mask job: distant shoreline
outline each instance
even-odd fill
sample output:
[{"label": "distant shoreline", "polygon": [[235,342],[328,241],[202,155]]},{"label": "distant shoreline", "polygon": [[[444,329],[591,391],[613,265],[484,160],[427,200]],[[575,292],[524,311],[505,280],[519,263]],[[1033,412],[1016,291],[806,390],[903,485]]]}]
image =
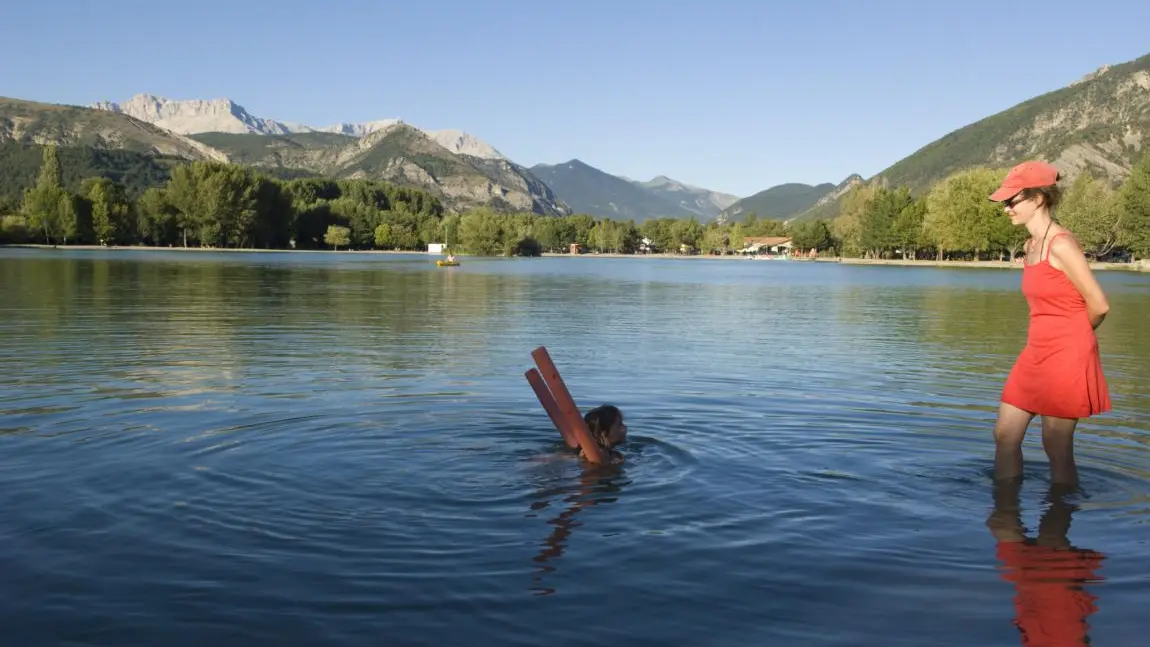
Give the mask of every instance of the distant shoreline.
[{"label": "distant shoreline", "polygon": [[[0,248],[18,248],[98,251],[143,251],[274,253],[379,254],[429,257],[441,255],[422,251],[398,250],[322,250],[192,247],[125,246],[73,245],[56,246],[41,244],[2,244]],[[1005,261],[971,261],[879,259],[825,257],[812,259],[801,258],[783,262],[809,262],[889,266],[1000,269],[1022,269],[1022,263]],[[751,260],[738,255],[691,255],[660,253],[638,254],[610,253],[586,253],[575,255],[567,253],[542,253],[541,257],[554,258],[597,258],[709,260],[746,261]],[[1150,260],[1145,259],[1130,263],[1090,262],[1091,269],[1098,271],[1121,271],[1150,272]],[[462,258],[484,258],[465,254],[455,254]],[[775,260],[759,262],[780,262]]]},{"label": "distant shoreline", "polygon": [[[807,262],[836,263],[848,265],[870,265],[924,267],[958,267],[992,269],[1022,269],[1022,262],[996,261],[978,261],[930,260],[876,259],[823,257],[811,259],[803,258],[794,259],[788,262]],[[750,260],[737,255],[687,255],[654,253],[650,254],[592,253],[575,255],[560,253],[545,253],[544,256],[554,257],[627,258],[654,258],[675,259]],[[1150,261],[1141,260],[1131,263],[1090,262],[1090,267],[1094,270],[1139,271],[1150,272]],[[764,262],[779,262],[777,261],[760,261]]]},{"label": "distant shoreline", "polygon": [[[909,266],[961,267],[1012,269],[1022,269],[1022,262],[998,261],[957,261],[882,259],[868,259],[844,258],[837,261],[844,264],[868,265]],[[1130,263],[1089,262],[1090,269],[1097,271],[1136,271],[1150,272],[1150,263],[1145,260]]]},{"label": "distant shoreline", "polygon": [[0,248],[56,249],[66,251],[71,250],[94,251],[138,251],[145,252],[166,251],[189,252],[269,253],[327,253],[350,254],[392,254],[430,256],[434,255],[424,251],[394,250],[329,250],[320,249],[312,250],[290,249],[236,248],[212,247],[187,247],[177,246],[169,247],[136,245],[114,246],[88,245],[61,245],[57,246],[41,244],[26,244],[1,244]]}]

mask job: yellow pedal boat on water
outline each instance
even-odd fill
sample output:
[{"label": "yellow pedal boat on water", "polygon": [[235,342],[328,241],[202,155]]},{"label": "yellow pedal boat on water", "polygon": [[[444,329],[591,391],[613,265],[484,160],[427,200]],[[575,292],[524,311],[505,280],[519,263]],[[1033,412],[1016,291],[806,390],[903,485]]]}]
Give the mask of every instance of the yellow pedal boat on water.
[{"label": "yellow pedal boat on water", "polygon": [[436,265],[440,267],[456,266],[460,265],[459,261],[437,260]]}]

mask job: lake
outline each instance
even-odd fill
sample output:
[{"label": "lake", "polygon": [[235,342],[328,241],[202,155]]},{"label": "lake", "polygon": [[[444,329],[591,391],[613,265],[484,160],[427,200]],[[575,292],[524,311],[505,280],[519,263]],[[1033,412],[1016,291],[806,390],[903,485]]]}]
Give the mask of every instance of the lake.
[{"label": "lake", "polygon": [[[1098,335],[1115,410],[1079,424],[1077,451],[1082,488],[1068,496],[1048,496],[1049,481],[1036,420],[1025,443],[1026,480],[1016,493],[992,490],[993,422],[1003,381],[1026,336],[1026,310],[1017,270],[883,267],[773,261],[597,258],[463,259],[460,268],[436,268],[428,255],[32,250],[0,249],[0,583],[0,624],[10,645],[483,645],[1020,645],[1025,631],[1083,632],[1097,645],[1132,645],[1145,639],[1150,515],[1150,274],[1098,272],[1112,308]],[[587,469],[569,454],[524,377],[537,346],[546,346],[581,408],[611,402],[623,408],[630,431],[622,467]],[[1036,541],[999,543],[987,523],[1000,531]]]}]

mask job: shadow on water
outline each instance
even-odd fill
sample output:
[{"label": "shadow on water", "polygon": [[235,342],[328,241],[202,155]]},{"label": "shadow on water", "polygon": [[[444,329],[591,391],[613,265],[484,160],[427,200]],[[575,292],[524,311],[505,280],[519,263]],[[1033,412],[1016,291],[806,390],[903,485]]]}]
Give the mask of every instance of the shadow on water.
[{"label": "shadow on water", "polygon": [[1080,508],[1072,501],[1077,491],[1056,485],[1050,485],[1045,498],[1047,508],[1041,517],[1035,535],[1029,537],[1022,521],[1021,479],[996,484],[993,489],[994,506],[986,524],[996,541],[996,557],[1001,565],[1001,578],[1014,584],[1015,624],[1023,645],[1082,645],[1090,643],[1088,617],[1098,611],[1098,596],[1087,590],[1085,585],[1101,583],[1106,579],[1098,574],[1107,556],[1095,550],[1073,546],[1068,537],[1073,514]]}]

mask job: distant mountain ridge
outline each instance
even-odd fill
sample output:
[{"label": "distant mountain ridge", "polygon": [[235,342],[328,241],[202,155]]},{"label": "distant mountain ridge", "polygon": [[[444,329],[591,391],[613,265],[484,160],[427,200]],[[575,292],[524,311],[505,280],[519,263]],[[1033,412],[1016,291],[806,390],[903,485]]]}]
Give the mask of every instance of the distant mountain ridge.
[{"label": "distant mountain ridge", "polygon": [[1059,168],[1068,180],[1085,170],[1116,183],[1124,178],[1145,146],[1150,145],[1150,54],[1119,65],[1107,65],[1063,87],[1033,98],[947,134],[875,175],[890,185],[906,184],[915,189],[923,189],[957,171],[979,165],[1005,168],[1029,158],[1043,159]]},{"label": "distant mountain ridge", "polygon": [[293,127],[270,119],[261,119],[250,114],[242,107],[229,99],[195,100],[175,101],[148,94],[136,94],[123,104],[107,101],[98,102],[88,106],[94,109],[123,114],[184,135],[213,131],[236,133],[289,134],[305,127],[297,126]]},{"label": "distant mountain ridge", "polygon": [[0,97],[0,143],[8,141],[26,144],[54,144],[71,147],[88,147],[96,149],[119,149],[141,153],[193,160],[230,161],[226,154],[193,139],[129,116],[70,106],[41,103],[19,99]]},{"label": "distant mountain ridge", "polygon": [[356,179],[373,179],[419,188],[439,197],[450,210],[484,207],[556,215],[568,214],[568,207],[557,200],[551,188],[525,168],[502,158],[486,158],[457,153],[444,147],[425,132],[411,125],[399,121],[373,130],[361,137],[327,132],[312,132],[281,135],[211,132],[195,134],[191,138],[226,154],[237,163],[284,172],[306,171],[312,175]]},{"label": "distant mountain ridge", "polygon": [[[461,154],[446,148],[422,130],[401,122],[385,124],[360,137],[315,131],[289,134],[257,134],[250,129],[276,130],[276,124],[247,118],[225,104],[215,104],[210,111],[199,110],[199,119],[226,111],[224,118],[240,122],[231,129],[249,132],[213,132],[184,135],[117,110],[96,109],[0,98],[0,141],[3,156],[23,176],[30,149],[50,144],[77,150],[66,158],[83,161],[86,172],[130,179],[134,187],[153,180],[163,181],[170,166],[184,161],[207,160],[253,166],[278,177],[323,176],[353,179],[377,179],[424,190],[438,197],[448,209],[458,211],[480,207],[554,215],[568,214],[567,207],[556,200],[550,188],[526,169],[507,160]],[[119,151],[136,155],[99,155],[97,151]],[[164,113],[153,110],[146,115],[159,121]]]},{"label": "distant mountain ridge", "polygon": [[531,172],[551,187],[558,199],[569,205],[574,212],[621,220],[632,220],[637,223],[660,217],[695,218],[700,221],[710,221],[720,210],[719,205],[729,201],[735,197],[688,185],[660,176],[644,183],[610,174],[577,159],[573,159],[560,164],[539,164],[530,168]]},{"label": "distant mountain ridge", "polygon": [[[318,132],[345,134],[359,137],[404,122],[396,117],[361,123],[340,123],[318,128],[294,122],[283,122],[254,116],[242,106],[228,98],[179,100],[141,93],[122,103],[102,101],[91,104],[91,108],[124,114],[178,133],[186,135],[214,132],[241,134],[285,135]],[[455,153],[493,159],[507,159],[489,144],[463,131],[451,129],[437,130],[421,130],[445,148]]]},{"label": "distant mountain ridge", "polygon": [[449,210],[483,206],[559,214],[576,212],[640,222],[656,217],[695,218],[699,220],[738,221],[750,213],[788,221],[835,217],[840,196],[861,182],[909,186],[918,194],[954,172],[977,166],[1008,167],[1024,159],[1045,159],[1061,169],[1068,182],[1084,171],[1115,184],[1125,178],[1137,157],[1150,145],[1150,59],[1150,54],[1124,64],[1106,65],[1063,87],[1023,102],[940,137],[869,178],[853,175],[837,185],[785,183],[741,199],[660,176],[644,182],[612,175],[576,159],[559,164],[517,165],[488,143],[460,130],[423,130],[396,118],[319,127],[258,117],[230,99],[177,100],[141,93],[122,103],[103,101],[86,108],[0,98],[0,142],[12,156],[26,155],[22,148],[52,144],[90,151],[125,151],[124,156],[87,155],[91,169],[115,156],[118,171],[140,178],[153,177],[178,160],[207,159],[253,165],[288,177],[303,174],[377,178],[424,189],[442,197]]},{"label": "distant mountain ridge", "polygon": [[677,204],[688,211],[697,214],[702,220],[712,220],[718,216],[721,211],[737,201],[739,196],[714,191],[680,182],[665,176],[661,175],[645,182],[639,182],[628,180],[669,201]]},{"label": "distant mountain ridge", "polygon": [[[977,166],[1005,169],[1027,159],[1042,159],[1060,169],[1067,184],[1083,171],[1116,185],[1124,179],[1150,141],[1150,59],[1150,54],[1118,65],[1105,65],[1063,87],[1035,97],[946,134],[872,176],[864,182],[892,186],[906,185],[919,194],[954,173]],[[837,215],[837,201],[844,191],[830,200],[824,201],[795,216],[796,220],[831,219]]]},{"label": "distant mountain ridge", "polygon": [[757,217],[785,220],[796,214],[811,208],[835,189],[836,185],[829,183],[814,185],[798,183],[788,183],[778,185],[742,199],[724,208],[718,218],[722,222],[734,222],[743,220],[753,212]]},{"label": "distant mountain ridge", "polygon": [[[338,123],[321,127],[254,116],[242,106],[228,98],[179,100],[148,94],[138,94],[123,103],[104,101],[92,104],[91,108],[127,115],[203,142],[211,142],[245,163],[278,168],[297,168],[314,172],[337,167],[329,157],[340,140],[324,139],[326,135],[340,135],[363,139],[376,132],[387,131],[401,125],[418,130],[451,153],[474,158],[505,161],[521,177],[523,186],[535,186],[539,178],[525,177],[536,171],[550,176],[552,180],[544,182],[560,201],[584,206],[575,210],[603,217],[631,217],[641,220],[658,216],[695,217],[703,221],[710,221],[739,198],[658,176],[644,183],[604,173],[594,181],[556,178],[564,173],[561,165],[537,165],[533,170],[517,165],[488,143],[464,131],[455,129],[427,130],[410,125],[397,117],[359,123]],[[439,192],[433,187],[434,173],[417,174],[408,168],[409,173],[390,173],[413,184]],[[281,139],[271,142],[213,136],[217,134],[273,136]],[[492,188],[493,199],[499,202],[499,190]],[[628,189],[609,178],[634,185]],[[554,204],[544,210],[564,209],[560,204]],[[542,192],[535,197],[548,203]]]}]

